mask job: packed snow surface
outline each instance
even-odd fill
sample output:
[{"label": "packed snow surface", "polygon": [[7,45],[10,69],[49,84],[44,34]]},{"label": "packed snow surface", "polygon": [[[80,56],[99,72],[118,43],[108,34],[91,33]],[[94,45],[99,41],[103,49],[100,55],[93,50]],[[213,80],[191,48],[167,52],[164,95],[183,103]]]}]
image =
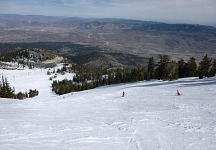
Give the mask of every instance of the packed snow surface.
[{"label": "packed snow surface", "polygon": [[[22,100],[0,99],[0,149],[3,150],[158,150],[216,150],[216,78],[211,78],[200,80],[196,78],[188,78],[175,81],[145,81],[136,83],[115,85],[102,87],[91,90],[67,94],[59,96],[51,91],[51,83],[46,69],[37,69],[31,70],[27,69],[25,70],[0,70],[0,73],[7,77],[11,85],[14,86],[17,92],[21,91],[24,92],[30,89],[35,89],[39,90],[39,96],[30,99]],[[56,77],[60,79],[68,78],[71,79],[73,75],[67,74]],[[179,90],[182,95],[176,96],[176,90]],[[125,96],[121,97],[124,90]]]}]

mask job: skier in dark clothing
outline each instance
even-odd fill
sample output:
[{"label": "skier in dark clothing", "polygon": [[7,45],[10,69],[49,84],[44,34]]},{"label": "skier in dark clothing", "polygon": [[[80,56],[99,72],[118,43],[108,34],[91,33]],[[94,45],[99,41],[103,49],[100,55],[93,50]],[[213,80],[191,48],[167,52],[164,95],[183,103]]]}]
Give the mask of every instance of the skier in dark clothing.
[{"label": "skier in dark clothing", "polygon": [[123,90],[123,92],[122,96],[123,98],[125,94]]}]

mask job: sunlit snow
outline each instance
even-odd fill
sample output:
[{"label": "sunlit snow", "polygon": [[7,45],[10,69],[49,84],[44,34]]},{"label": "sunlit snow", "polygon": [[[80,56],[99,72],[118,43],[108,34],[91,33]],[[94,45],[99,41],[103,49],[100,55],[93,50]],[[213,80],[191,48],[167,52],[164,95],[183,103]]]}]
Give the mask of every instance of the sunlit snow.
[{"label": "sunlit snow", "polygon": [[[216,77],[200,80],[196,78],[188,78],[175,81],[146,81],[135,83],[115,85],[102,87],[91,90],[66,94],[66,95],[59,96],[51,91],[51,82],[46,69],[26,69],[24,70],[0,70],[0,74],[6,76],[12,86],[14,86],[17,92],[21,91],[24,92],[30,89],[35,89],[39,90],[39,96],[24,100],[0,99],[0,149],[3,150],[140,150],[196,150],[200,149],[205,150],[212,150],[216,149]],[[72,80],[73,74],[67,74],[56,77],[60,79],[68,78]],[[181,96],[176,96],[176,90],[181,92]],[[125,96],[121,97],[124,90]]]}]

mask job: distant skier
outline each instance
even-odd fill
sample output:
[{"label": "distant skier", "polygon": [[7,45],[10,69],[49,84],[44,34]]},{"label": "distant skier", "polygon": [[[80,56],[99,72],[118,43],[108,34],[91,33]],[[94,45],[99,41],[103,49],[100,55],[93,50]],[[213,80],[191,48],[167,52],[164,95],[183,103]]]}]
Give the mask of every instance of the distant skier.
[{"label": "distant skier", "polygon": [[178,89],[177,91],[177,95],[181,95]]},{"label": "distant skier", "polygon": [[123,98],[125,94],[123,90],[122,96]]}]

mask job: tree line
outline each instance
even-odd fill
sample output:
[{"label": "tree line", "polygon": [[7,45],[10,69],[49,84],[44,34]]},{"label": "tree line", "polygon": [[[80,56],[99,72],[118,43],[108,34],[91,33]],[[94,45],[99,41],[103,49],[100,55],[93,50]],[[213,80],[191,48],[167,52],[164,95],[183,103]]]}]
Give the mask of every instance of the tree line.
[{"label": "tree line", "polygon": [[17,94],[15,93],[15,89],[14,87],[12,88],[9,83],[6,77],[2,76],[0,83],[0,98],[6,98],[19,99],[21,100],[27,98],[31,98],[36,96],[40,93],[35,89],[35,90],[30,89],[29,92],[23,92],[25,93],[19,92]]},{"label": "tree line", "polygon": [[195,77],[199,76],[200,80],[204,77],[211,77],[215,76],[216,72],[216,60],[212,59],[205,55],[201,62],[197,65],[195,57],[191,57],[186,63],[182,58],[177,62],[173,60],[167,55],[158,55],[158,61],[156,62],[154,57],[150,57],[146,66],[139,66],[132,68],[120,68],[110,69],[98,71],[88,71],[80,69],[76,71],[76,75],[73,78],[73,80],[68,80],[66,79],[62,81],[53,81],[52,86],[52,90],[56,93],[60,95],[68,93],[73,92],[91,89],[101,86],[114,84],[134,82],[146,80],[156,79],[161,80],[175,80],[179,78],[191,77]]}]

